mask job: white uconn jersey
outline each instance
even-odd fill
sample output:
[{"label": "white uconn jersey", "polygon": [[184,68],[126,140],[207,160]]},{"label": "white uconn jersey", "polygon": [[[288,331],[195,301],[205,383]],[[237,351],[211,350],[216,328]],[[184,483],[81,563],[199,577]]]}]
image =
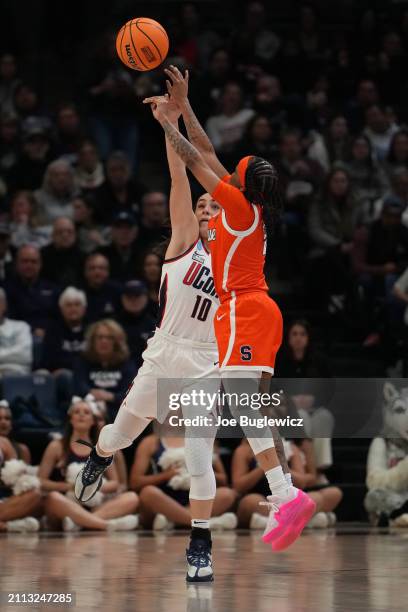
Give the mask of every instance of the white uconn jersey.
[{"label": "white uconn jersey", "polygon": [[214,316],[219,304],[218,297],[215,290],[211,267],[211,258],[203,243],[199,240],[184,253],[178,257],[166,260],[163,264],[161,277],[159,318],[157,326],[160,330],[177,337],[188,339],[194,342],[215,343],[213,323]]}]

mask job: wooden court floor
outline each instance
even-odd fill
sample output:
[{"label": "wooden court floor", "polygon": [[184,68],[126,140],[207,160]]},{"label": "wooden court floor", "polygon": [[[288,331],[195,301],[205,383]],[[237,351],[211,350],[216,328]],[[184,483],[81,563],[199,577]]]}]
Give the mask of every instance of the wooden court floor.
[{"label": "wooden court floor", "polygon": [[382,532],[359,528],[338,529],[337,532],[308,532],[284,553],[274,554],[260,539],[260,534],[244,532],[213,534],[215,581],[212,585],[186,586],[184,554],[188,533],[182,532],[156,535],[144,532],[102,534],[98,533],[62,534],[9,534],[0,536],[0,592],[75,593],[75,605],[68,607],[44,604],[19,606],[2,604],[1,611],[16,612],[20,610],[62,610],[114,612],[328,612],[332,610],[348,612],[398,612],[408,610],[408,534]]}]

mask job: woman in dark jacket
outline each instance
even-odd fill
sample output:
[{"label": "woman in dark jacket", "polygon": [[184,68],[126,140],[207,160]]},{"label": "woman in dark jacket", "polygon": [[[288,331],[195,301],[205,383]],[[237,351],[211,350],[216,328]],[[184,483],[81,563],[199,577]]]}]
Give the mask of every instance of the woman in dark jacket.
[{"label": "woman in dark jacket", "polygon": [[86,335],[86,347],[82,356],[78,359],[74,373],[74,394],[84,397],[90,392],[96,400],[106,402],[110,419],[114,418],[129,386],[136,373],[134,364],[129,358],[129,351],[125,333],[120,325],[111,319],[105,319],[95,323],[88,328]]}]

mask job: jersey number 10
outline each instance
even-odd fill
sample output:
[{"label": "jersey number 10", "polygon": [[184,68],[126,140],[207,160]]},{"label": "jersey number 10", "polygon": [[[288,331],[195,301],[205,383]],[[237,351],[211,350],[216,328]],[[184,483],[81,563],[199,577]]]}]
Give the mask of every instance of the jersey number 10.
[{"label": "jersey number 10", "polygon": [[206,321],[212,303],[210,299],[206,298],[203,299],[201,295],[197,295],[196,300],[193,311],[190,318],[196,318],[200,321]]}]

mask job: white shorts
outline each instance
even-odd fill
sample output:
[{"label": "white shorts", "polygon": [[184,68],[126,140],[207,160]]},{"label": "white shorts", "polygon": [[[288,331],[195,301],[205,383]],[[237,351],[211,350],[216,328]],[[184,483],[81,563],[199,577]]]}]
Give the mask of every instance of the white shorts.
[{"label": "white shorts", "polygon": [[[216,344],[196,342],[170,335],[157,328],[154,336],[148,340],[147,347],[143,354],[143,364],[129,389],[127,394],[123,401],[122,406],[137,416],[157,418],[161,423],[166,418],[169,408],[166,394],[187,392],[192,389],[192,379],[202,379],[198,386],[205,385],[216,392],[220,385],[220,373],[218,365],[218,350]],[[158,382],[165,391],[158,394]],[[161,405],[157,406],[159,398]]]}]

